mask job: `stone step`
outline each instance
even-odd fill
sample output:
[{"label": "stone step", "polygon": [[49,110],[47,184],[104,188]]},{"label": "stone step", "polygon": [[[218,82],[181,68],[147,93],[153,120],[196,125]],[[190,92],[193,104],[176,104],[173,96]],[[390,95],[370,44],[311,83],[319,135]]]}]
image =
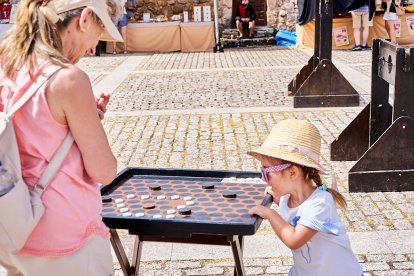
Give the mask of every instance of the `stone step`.
[{"label": "stone step", "polygon": [[[268,27],[255,27],[254,30],[254,36],[255,38],[270,37],[274,37],[277,31],[275,29]],[[223,38],[236,38],[239,34],[237,28],[233,28],[231,29],[227,29],[223,30],[222,35]],[[246,37],[248,35],[248,31],[246,29],[245,33]]]},{"label": "stone step", "polygon": [[265,46],[272,45],[276,45],[273,37],[262,37],[260,38],[254,38],[236,39],[224,38],[223,41],[224,48],[245,47]]}]

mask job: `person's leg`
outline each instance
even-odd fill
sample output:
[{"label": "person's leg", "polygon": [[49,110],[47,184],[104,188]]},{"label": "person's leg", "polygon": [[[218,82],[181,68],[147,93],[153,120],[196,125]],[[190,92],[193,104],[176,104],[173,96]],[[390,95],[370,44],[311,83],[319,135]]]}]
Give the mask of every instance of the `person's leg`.
[{"label": "person's leg", "polygon": [[373,26],[373,17],[371,21],[369,21],[369,13],[364,13],[362,16],[362,25],[363,29],[362,36],[362,48],[365,49],[370,49],[369,45],[368,47],[368,42],[370,27]]},{"label": "person's leg", "polygon": [[116,42],[113,42],[113,54],[116,54]]},{"label": "person's leg", "polygon": [[236,21],[236,26],[239,32],[239,36],[240,38],[243,37],[243,29],[242,22],[239,20]]},{"label": "person's leg", "polygon": [[394,43],[396,43],[396,36],[394,22],[393,20],[386,20],[385,22],[385,26],[389,37],[391,42]]},{"label": "person's leg", "polygon": [[360,28],[354,28],[353,30],[355,42],[355,46],[359,46],[361,45],[361,41],[360,36],[361,38]]},{"label": "person's leg", "polygon": [[254,34],[255,21],[250,21],[249,24],[249,37],[252,38],[253,38]]},{"label": "person's leg", "polygon": [[127,14],[123,14],[120,21],[120,31],[124,41],[123,43],[124,47],[124,53],[127,53],[127,32],[128,18]]},{"label": "person's leg", "polygon": [[124,53],[127,53],[128,49],[127,51],[127,28],[128,27],[124,26],[122,27],[121,28],[121,34],[123,38],[124,42],[123,41],[124,47]]},{"label": "person's leg", "polygon": [[351,12],[353,23],[353,31],[355,43],[355,46],[350,50],[354,51],[358,51],[362,50],[361,47],[361,35],[360,31],[361,27],[361,22],[362,18],[361,17],[361,13],[357,12]]}]

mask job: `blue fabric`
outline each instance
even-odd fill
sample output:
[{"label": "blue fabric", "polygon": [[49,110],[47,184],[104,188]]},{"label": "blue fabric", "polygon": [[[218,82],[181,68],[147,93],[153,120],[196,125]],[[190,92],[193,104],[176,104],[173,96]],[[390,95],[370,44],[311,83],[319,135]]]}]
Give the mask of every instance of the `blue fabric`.
[{"label": "blue fabric", "polygon": [[275,41],[277,46],[289,46],[296,45],[296,42],[297,36],[295,32],[293,32],[286,30],[282,30],[278,31],[274,38]]},{"label": "blue fabric", "polygon": [[114,24],[118,27],[123,27],[128,25],[128,19],[127,14],[123,14],[117,23],[118,24]]}]

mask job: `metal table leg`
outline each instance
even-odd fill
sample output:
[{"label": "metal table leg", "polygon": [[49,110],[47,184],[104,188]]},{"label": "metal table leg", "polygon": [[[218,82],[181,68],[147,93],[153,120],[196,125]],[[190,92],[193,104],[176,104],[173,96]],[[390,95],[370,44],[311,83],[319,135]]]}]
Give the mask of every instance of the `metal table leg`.
[{"label": "metal table leg", "polygon": [[235,262],[234,275],[241,276],[246,276],[243,263],[243,236],[232,236],[232,240],[231,238],[230,243],[232,250]]}]

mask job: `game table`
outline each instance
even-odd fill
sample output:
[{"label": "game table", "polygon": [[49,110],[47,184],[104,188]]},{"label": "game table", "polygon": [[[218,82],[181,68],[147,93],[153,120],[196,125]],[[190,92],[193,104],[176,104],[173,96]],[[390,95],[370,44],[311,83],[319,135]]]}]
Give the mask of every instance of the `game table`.
[{"label": "game table", "polygon": [[[255,234],[262,221],[260,217],[248,215],[248,210],[256,205],[270,206],[273,200],[270,195],[263,196],[265,185],[261,179],[260,173],[253,172],[165,169],[137,168],[127,168],[120,173],[113,182],[101,189],[103,200],[103,221],[110,229],[112,245],[123,271],[124,275],[138,275],[143,241],[170,242],[220,245],[231,246],[235,262],[235,275],[245,275],[243,263],[243,236]],[[127,229],[130,235],[136,235],[131,264],[117,234],[116,229]],[[180,213],[191,209],[191,214],[181,215]],[[176,214],[171,215],[171,210],[177,210]],[[124,214],[119,210],[125,207]]]}]

